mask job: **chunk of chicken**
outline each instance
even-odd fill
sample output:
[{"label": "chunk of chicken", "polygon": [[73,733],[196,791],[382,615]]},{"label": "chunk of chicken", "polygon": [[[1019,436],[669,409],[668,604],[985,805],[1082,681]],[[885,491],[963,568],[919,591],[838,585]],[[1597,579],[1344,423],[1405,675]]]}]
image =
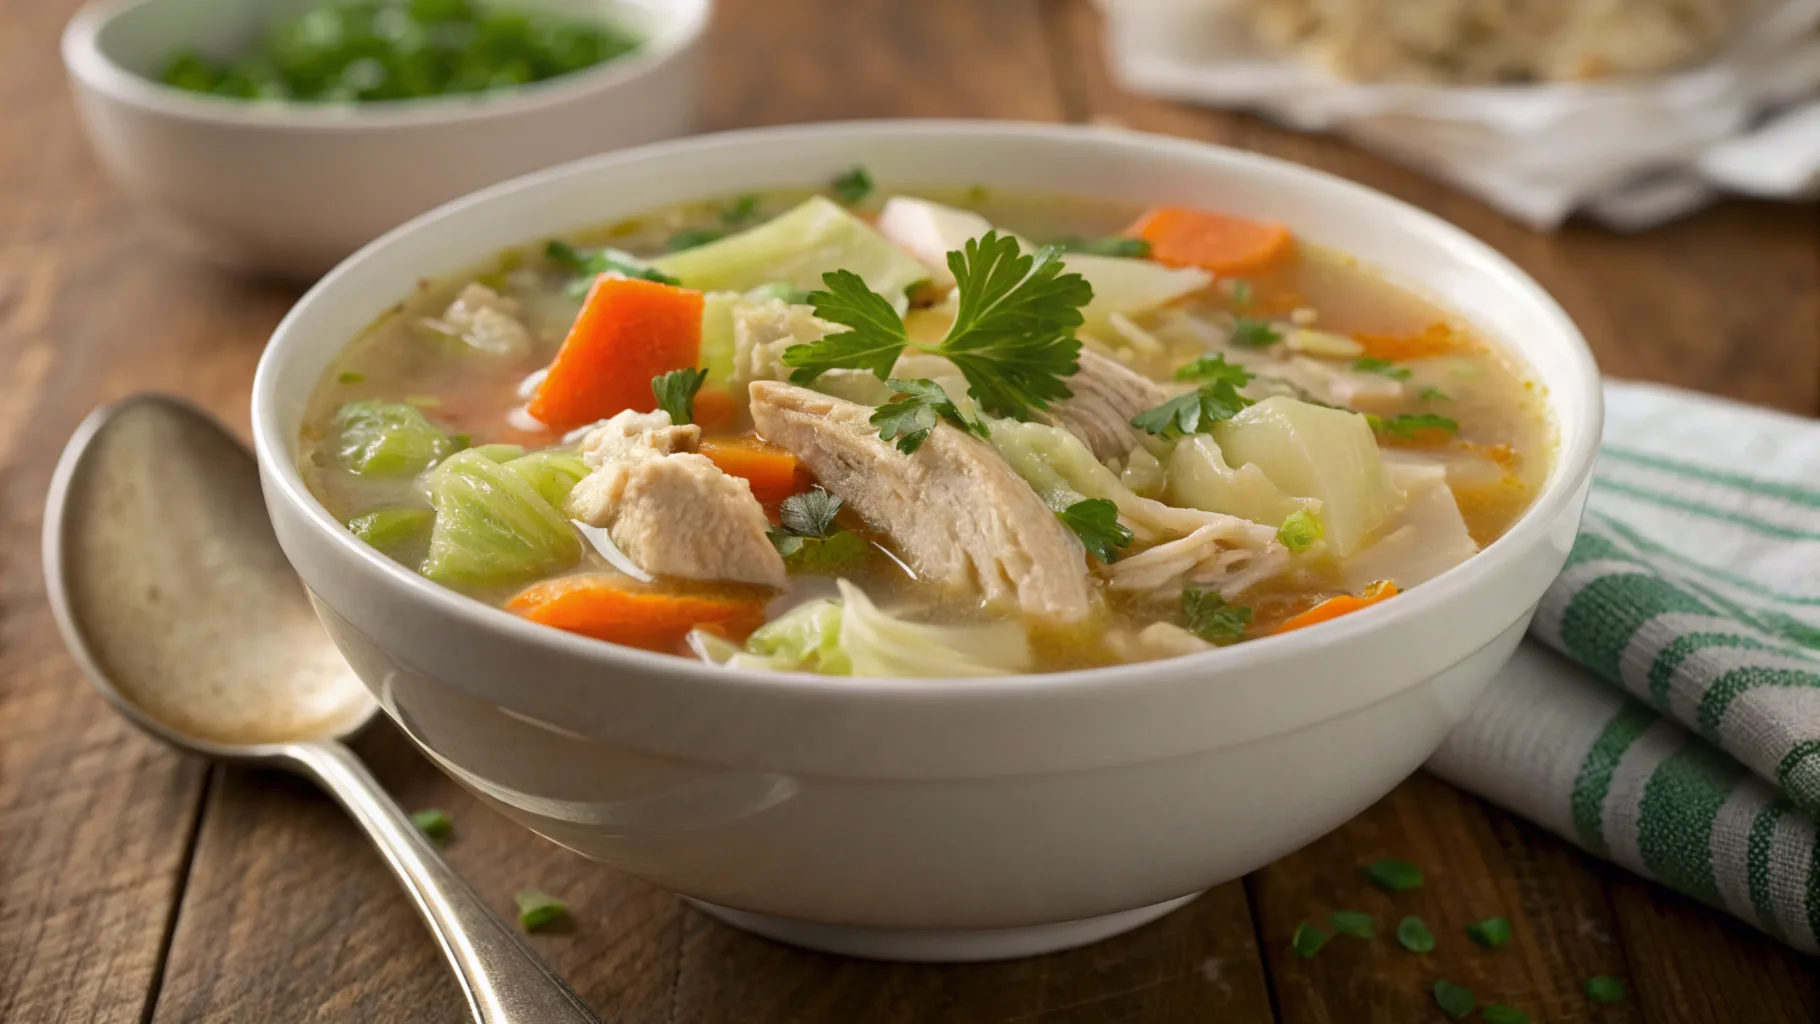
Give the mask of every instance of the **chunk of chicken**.
[{"label": "chunk of chicken", "polygon": [[1081,621],[1092,612],[1093,597],[1081,546],[1023,479],[988,445],[943,422],[913,455],[902,454],[869,423],[870,408],[792,385],[760,381],[750,385],[752,412],[759,434],[794,453],[826,487],[873,526],[889,535],[901,557],[924,579],[977,592],[990,603],[1014,606],[1026,613],[1059,622]]},{"label": "chunk of chicken", "polygon": [[[743,393],[743,386],[757,380],[786,381],[793,369],[782,361],[782,353],[790,347],[817,341],[836,326],[814,317],[812,308],[805,305],[789,305],[777,299],[765,302],[741,304],[734,312],[734,366],[732,381],[736,392]],[[823,373],[815,383],[816,389],[864,404],[876,405],[889,400],[893,393],[868,370],[836,369]]]},{"label": "chunk of chicken", "polygon": [[519,304],[515,299],[501,295],[491,288],[477,282],[466,285],[439,318],[424,320],[426,327],[459,340],[472,347],[492,354],[518,356],[529,352],[532,340],[528,330],[518,318]]},{"label": "chunk of chicken", "polygon": [[626,410],[581,431],[580,448],[584,461],[597,468],[615,461],[626,461],[683,452],[695,452],[700,440],[700,427],[692,424],[673,425],[669,413],[661,410],[645,413]]},{"label": "chunk of chicken", "polygon": [[1102,461],[1125,456],[1138,446],[1142,434],[1128,422],[1138,414],[1162,404],[1168,396],[1155,383],[1114,360],[1083,348],[1079,357],[1080,371],[1066,381],[1074,395],[1055,406],[1050,417],[1053,423],[1067,429],[1086,443],[1096,458]]},{"label": "chunk of chicken", "polygon": [[745,480],[726,474],[702,455],[685,453],[610,461],[576,485],[569,498],[569,513],[588,525],[606,528],[612,541],[636,566],[653,575],[702,580],[725,580],[782,588],[786,582],[786,565],[767,536],[768,520]]}]

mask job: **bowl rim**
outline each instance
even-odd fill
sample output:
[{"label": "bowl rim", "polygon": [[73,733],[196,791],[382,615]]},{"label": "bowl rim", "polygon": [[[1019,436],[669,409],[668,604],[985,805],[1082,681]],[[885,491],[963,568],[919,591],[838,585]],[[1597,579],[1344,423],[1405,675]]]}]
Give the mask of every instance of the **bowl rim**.
[{"label": "bowl rim", "polygon": [[106,26],[129,11],[166,0],[93,0],[80,8],[67,22],[60,40],[61,57],[71,78],[117,102],[184,120],[264,130],[365,132],[483,122],[551,108],[643,79],[683,57],[700,43],[711,21],[714,0],[673,0],[645,5],[670,28],[662,37],[632,53],[582,69],[498,93],[448,94],[424,98],[347,104],[306,104],[289,101],[256,102],[177,89],[123,67],[100,45],[99,38]]},{"label": "bowl rim", "polygon": [[[877,119],[739,129],[656,143],[578,160],[497,184],[445,204],[396,227],[343,261],[305,294],[276,326],[259,363],[250,400],[255,451],[266,481],[267,501],[280,500],[376,585],[400,591],[405,599],[425,602],[453,625],[500,635],[505,640],[542,647],[607,671],[628,669],[678,686],[759,688],[814,699],[874,694],[899,699],[948,701],[1094,691],[1247,672],[1313,648],[1345,643],[1402,620],[1418,619],[1466,590],[1489,583],[1544,542],[1590,480],[1604,420],[1599,370],[1580,331],[1552,296],[1504,254],[1440,217],[1367,186],[1287,160],[1200,141],[1097,125],[987,120]],[[1554,470],[1531,505],[1504,534],[1465,562],[1398,597],[1309,629],[1257,638],[1233,646],[1176,658],[1086,669],[980,678],[911,678],[840,676],[735,669],[601,641],[543,626],[434,583],[365,545],[330,515],[304,484],[297,466],[285,456],[290,444],[277,414],[277,355],[302,337],[300,323],[361,273],[378,252],[427,224],[573,176],[590,176],[647,160],[718,155],[756,141],[786,142],[841,134],[921,136],[965,144],[968,139],[1005,135],[1034,139],[1082,139],[1133,154],[1154,151],[1227,164],[1284,179],[1293,187],[1335,190],[1367,207],[1406,218],[1492,267],[1544,317],[1570,348],[1569,384],[1576,394],[1549,387],[1546,405],[1557,427],[1570,411],[1580,427],[1571,447],[1559,444]]]}]

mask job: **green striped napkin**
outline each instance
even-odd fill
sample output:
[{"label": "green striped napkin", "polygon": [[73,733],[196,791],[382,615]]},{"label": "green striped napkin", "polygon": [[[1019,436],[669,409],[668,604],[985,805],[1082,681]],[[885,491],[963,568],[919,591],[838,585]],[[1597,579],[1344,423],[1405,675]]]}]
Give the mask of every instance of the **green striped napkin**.
[{"label": "green striped napkin", "polygon": [[1626,868],[1705,901],[1808,953],[1820,953],[1820,862],[1815,823],[1820,817],[1820,423],[1669,388],[1614,382],[1606,385],[1607,424],[1584,527],[1563,573],[1543,599],[1528,642],[1428,765],[1431,770]]}]

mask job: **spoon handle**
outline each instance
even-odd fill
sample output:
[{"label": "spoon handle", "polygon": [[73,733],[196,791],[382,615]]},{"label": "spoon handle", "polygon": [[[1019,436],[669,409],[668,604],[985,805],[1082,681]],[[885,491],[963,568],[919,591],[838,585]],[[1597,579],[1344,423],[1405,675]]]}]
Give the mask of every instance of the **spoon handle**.
[{"label": "spoon handle", "polygon": [[483,902],[444,862],[434,847],[385,792],[350,748],[336,741],[293,745],[287,752],[300,767],[316,778],[349,812],[378,847],[411,896],[455,972],[475,1020],[484,1024],[601,1024],[578,997]]}]

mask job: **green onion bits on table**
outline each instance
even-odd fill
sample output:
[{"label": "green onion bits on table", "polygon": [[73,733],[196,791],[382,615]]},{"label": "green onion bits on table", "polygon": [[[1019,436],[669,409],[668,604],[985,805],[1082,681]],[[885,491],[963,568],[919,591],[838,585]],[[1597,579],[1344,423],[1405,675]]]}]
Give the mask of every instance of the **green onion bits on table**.
[{"label": "green onion bits on table", "polygon": [[163,83],[185,90],[241,99],[342,103],[407,100],[455,94],[476,94],[546,80],[605,63],[635,51],[641,42],[626,29],[607,23],[571,19],[533,10],[475,3],[471,0],[358,0],[321,5],[274,24],[251,49],[224,61],[186,50],[172,56],[161,77]]}]

